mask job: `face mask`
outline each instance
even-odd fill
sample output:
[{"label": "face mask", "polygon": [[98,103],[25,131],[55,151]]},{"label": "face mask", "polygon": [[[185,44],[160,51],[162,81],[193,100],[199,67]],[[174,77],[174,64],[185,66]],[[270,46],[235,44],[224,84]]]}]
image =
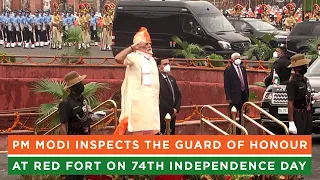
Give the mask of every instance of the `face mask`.
[{"label": "face mask", "polygon": [[240,60],[242,59],[237,59],[233,62],[237,65],[240,65],[242,61]]},{"label": "face mask", "polygon": [[300,74],[303,75],[306,73],[308,68],[306,67],[308,66],[302,66],[299,71]]},{"label": "face mask", "polygon": [[164,68],[164,72],[168,73],[169,71],[170,73],[170,65],[166,65]]},{"label": "face mask", "polygon": [[278,53],[276,52],[274,52],[273,55],[274,58],[278,58]]},{"label": "face mask", "polygon": [[81,83],[79,83],[75,85],[74,84],[73,88],[72,88],[75,93],[80,94],[84,91],[84,85]]},{"label": "face mask", "polygon": [[318,51],[318,55],[320,55],[320,51]]}]

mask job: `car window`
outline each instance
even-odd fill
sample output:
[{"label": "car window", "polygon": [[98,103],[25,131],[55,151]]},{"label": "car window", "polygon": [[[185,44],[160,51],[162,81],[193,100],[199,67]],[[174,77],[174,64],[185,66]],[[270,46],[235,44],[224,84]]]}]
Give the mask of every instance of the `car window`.
[{"label": "car window", "polygon": [[297,23],[291,32],[290,31],[290,36],[294,35],[295,36],[310,36],[312,27],[313,25],[313,23],[298,23],[298,25]]},{"label": "car window", "polygon": [[[179,14],[155,13],[150,13],[147,17],[149,21],[148,22],[148,31],[154,33],[160,33],[175,34],[178,35],[181,29],[180,19],[180,15]],[[168,27],[169,24],[169,29]]]},{"label": "car window", "polygon": [[139,32],[140,27],[145,27],[149,25],[147,25],[148,19],[146,19],[146,13],[127,12],[123,12],[119,11],[116,15],[114,25],[114,30],[119,32],[129,32],[136,33],[138,30]]},{"label": "car window", "polygon": [[245,31],[246,29],[250,29],[250,28],[245,22],[239,21],[235,21],[235,29],[239,31]]},{"label": "car window", "polygon": [[312,35],[315,36],[320,36],[320,24],[318,23],[316,23],[314,27],[313,25]]},{"label": "car window", "polygon": [[320,58],[316,59],[310,67],[309,66],[308,72],[308,76],[320,76]]},{"label": "car window", "polygon": [[195,34],[193,35],[205,36],[205,35],[201,27],[194,17],[189,15],[182,15],[181,18],[182,23],[182,27],[183,31],[184,31],[188,33]]}]

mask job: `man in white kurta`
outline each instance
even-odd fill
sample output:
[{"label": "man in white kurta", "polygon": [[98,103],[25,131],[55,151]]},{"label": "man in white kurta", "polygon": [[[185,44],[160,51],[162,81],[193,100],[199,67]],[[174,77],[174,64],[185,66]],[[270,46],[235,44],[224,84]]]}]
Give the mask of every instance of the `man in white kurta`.
[{"label": "man in white kurta", "polygon": [[[160,130],[159,107],[159,75],[155,59],[152,56],[151,40],[146,28],[141,28],[139,32],[135,36],[133,42],[134,45],[124,50],[127,54],[123,62],[127,66],[124,80],[121,89],[122,100],[121,101],[121,109],[120,122],[128,120],[128,131],[134,134],[145,135],[150,135],[158,133]],[[139,44],[139,48],[137,48],[137,44]],[[117,55],[115,59],[117,60]]]}]

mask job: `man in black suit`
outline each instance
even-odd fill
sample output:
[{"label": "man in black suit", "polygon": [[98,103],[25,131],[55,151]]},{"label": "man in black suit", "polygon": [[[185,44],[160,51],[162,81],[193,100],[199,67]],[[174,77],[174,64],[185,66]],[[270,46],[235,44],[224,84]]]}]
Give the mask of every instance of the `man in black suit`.
[{"label": "man in black suit", "polygon": [[288,68],[288,67],[291,62],[290,63],[290,58],[287,53],[286,48],[284,47],[279,46],[274,53],[273,57],[278,59],[272,64],[271,71],[268,77],[265,78],[265,83],[266,87],[267,87],[272,84],[273,77],[273,73],[274,69],[275,71],[278,75],[280,79],[280,84],[284,84],[289,81],[289,80],[291,76],[291,68]]},{"label": "man in black suit", "polygon": [[[249,90],[247,78],[247,73],[245,68],[241,64],[242,62],[240,58],[242,56],[238,53],[233,53],[231,56],[232,65],[226,68],[224,72],[224,88],[227,102],[229,103],[229,108],[231,113],[231,109],[234,105],[237,110],[239,115],[241,118],[241,110],[244,103],[248,101],[249,94]],[[237,128],[237,134],[241,134],[241,130]],[[240,118],[240,123],[241,123],[242,119]]]},{"label": "man in black suit", "polygon": [[181,93],[179,89],[175,79],[173,76],[169,75],[170,70],[170,66],[169,59],[167,58],[158,58],[157,63],[159,70],[160,93],[160,120],[161,128],[160,132],[163,134],[165,133],[166,127],[165,117],[168,112],[171,116],[170,129],[171,130],[170,134],[173,135],[175,134],[175,126],[176,116],[180,109],[181,103]]}]

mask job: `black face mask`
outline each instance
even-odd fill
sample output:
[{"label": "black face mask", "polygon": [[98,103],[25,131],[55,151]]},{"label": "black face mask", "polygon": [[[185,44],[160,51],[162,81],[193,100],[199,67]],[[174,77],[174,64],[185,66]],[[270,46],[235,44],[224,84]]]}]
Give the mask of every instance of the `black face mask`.
[{"label": "black face mask", "polygon": [[300,74],[303,75],[306,73],[308,68],[306,67],[308,66],[302,66],[299,71]]},{"label": "black face mask", "polygon": [[79,83],[78,83],[72,87],[72,91],[77,94],[81,94],[84,90],[84,86],[81,82]]}]

